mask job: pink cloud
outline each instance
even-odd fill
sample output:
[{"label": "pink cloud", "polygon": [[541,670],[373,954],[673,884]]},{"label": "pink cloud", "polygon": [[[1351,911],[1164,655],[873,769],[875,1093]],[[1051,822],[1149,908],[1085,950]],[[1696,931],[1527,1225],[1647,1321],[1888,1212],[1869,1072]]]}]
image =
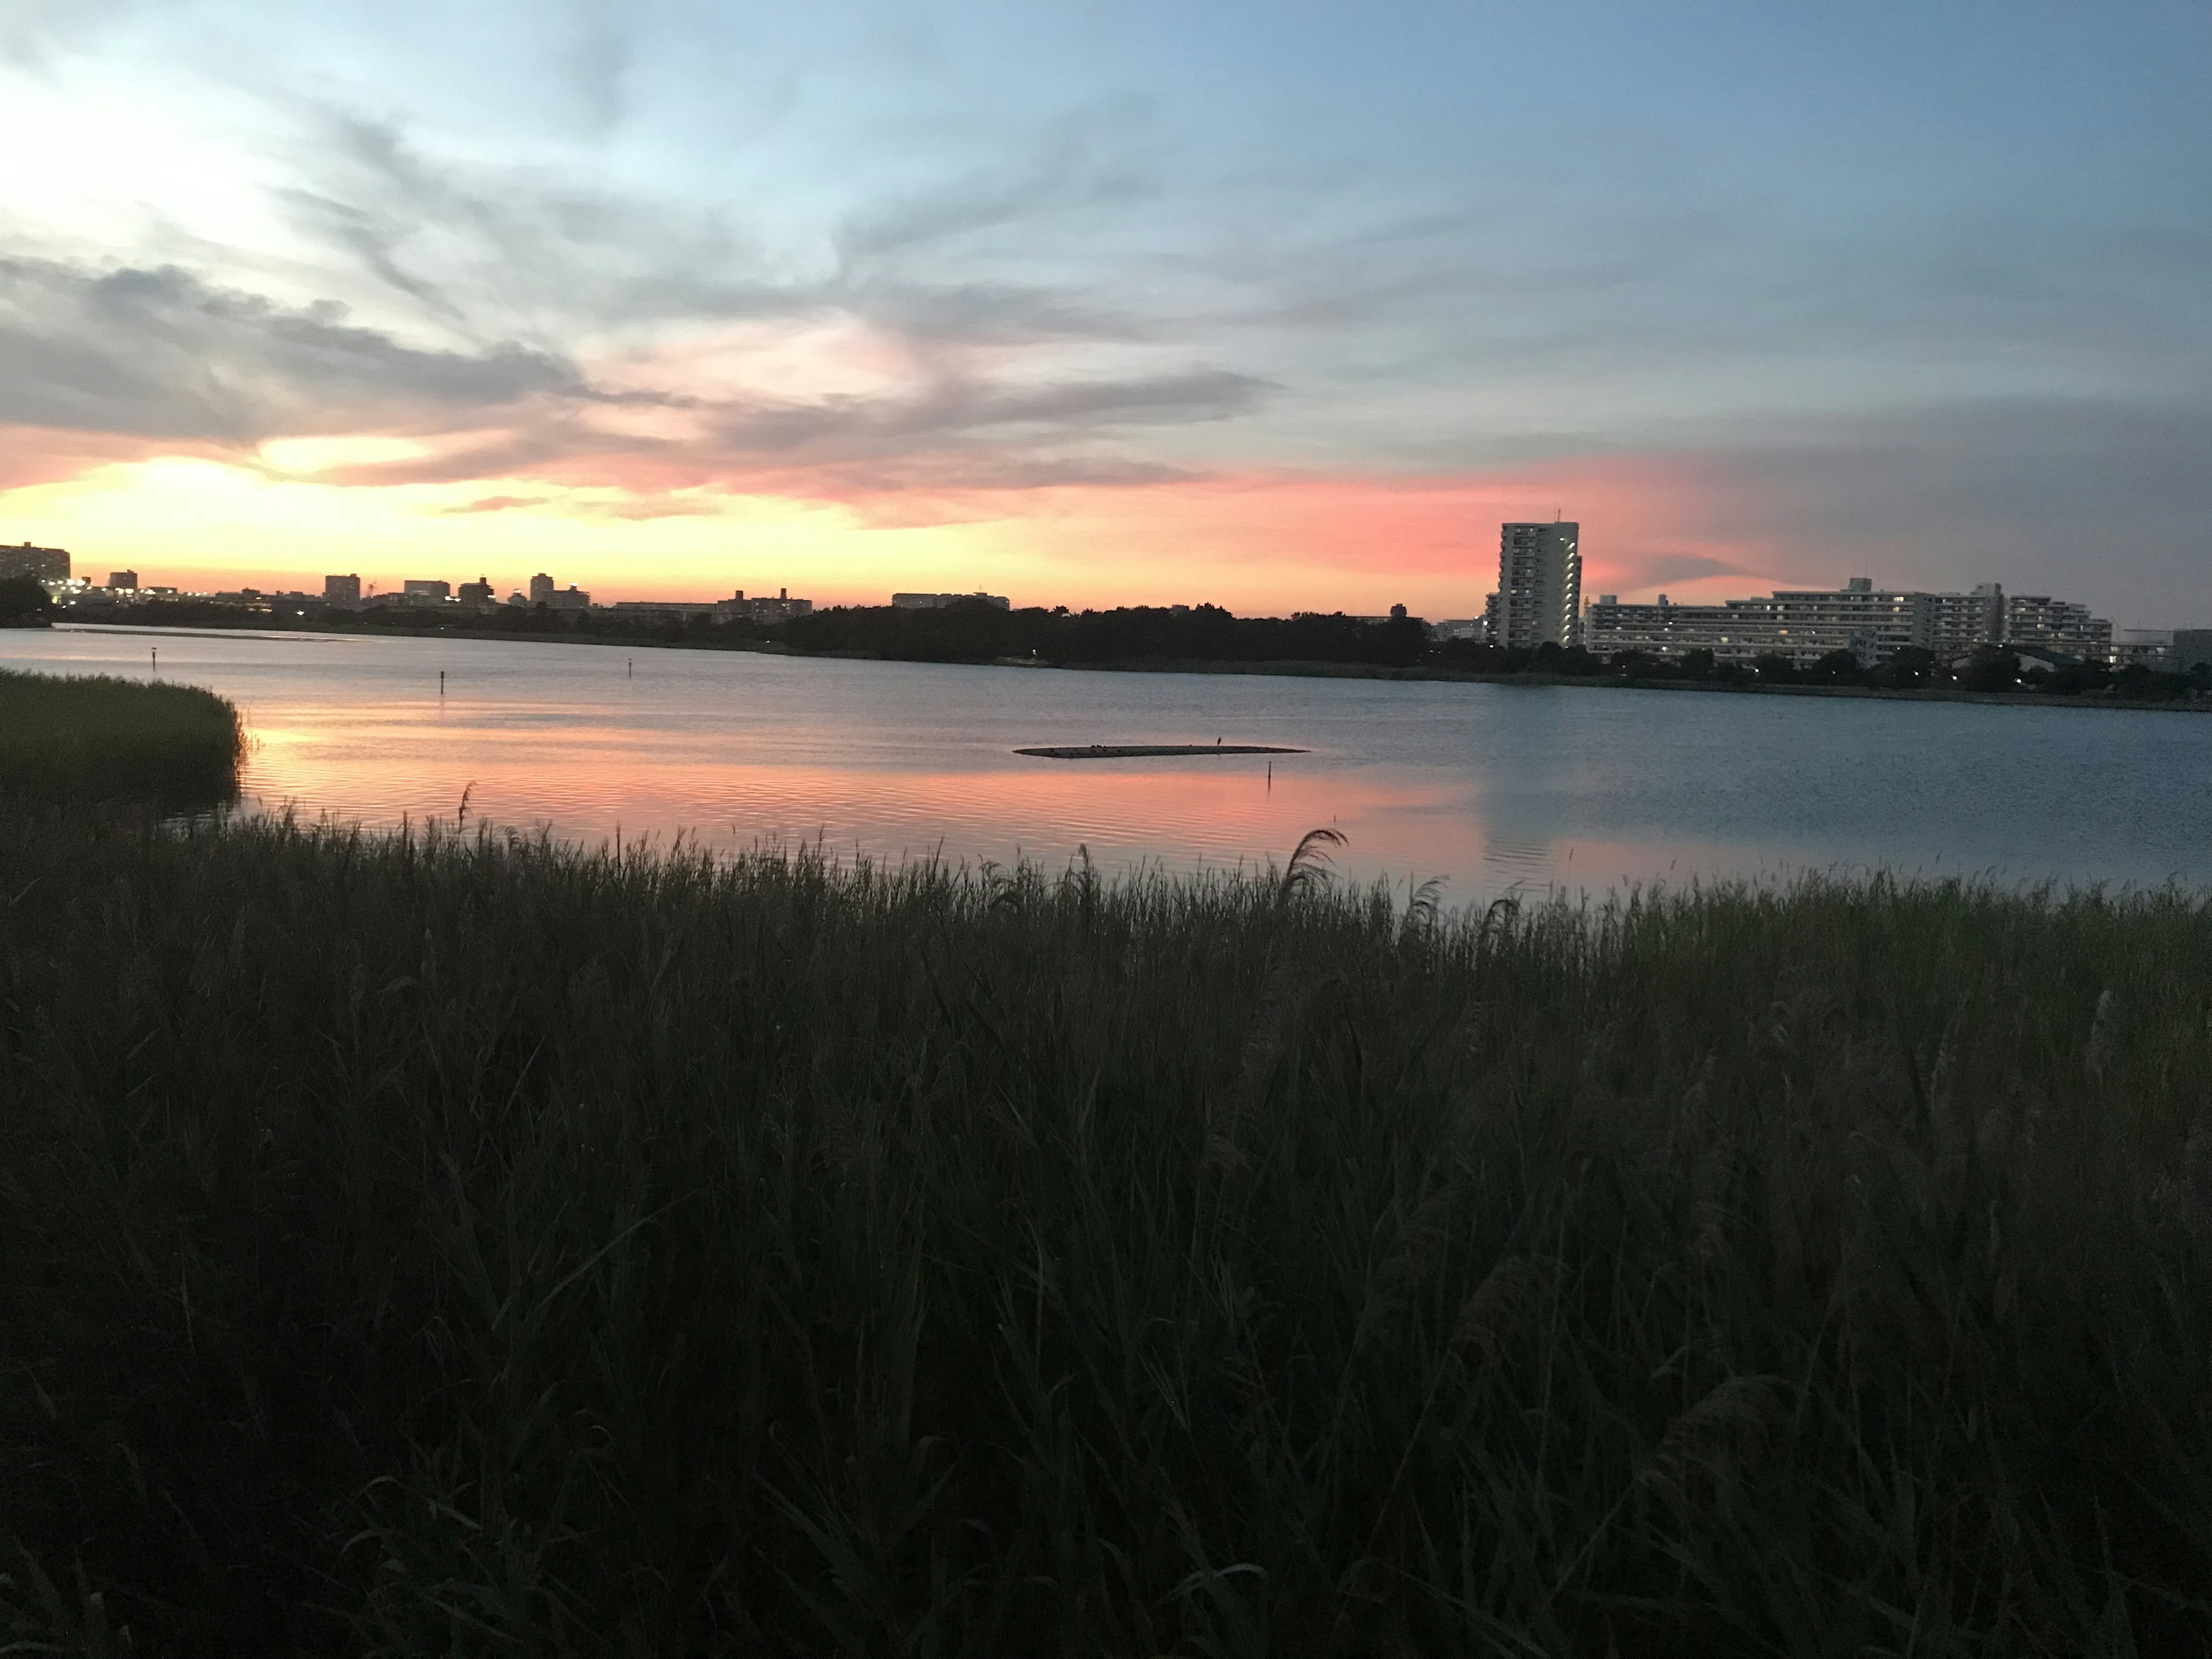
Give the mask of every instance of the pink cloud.
[{"label": "pink cloud", "polygon": [[0,427],[0,492],[68,482],[99,467],[176,456],[230,461],[239,459],[234,449],[209,441],[148,438],[128,434],[9,425]]}]

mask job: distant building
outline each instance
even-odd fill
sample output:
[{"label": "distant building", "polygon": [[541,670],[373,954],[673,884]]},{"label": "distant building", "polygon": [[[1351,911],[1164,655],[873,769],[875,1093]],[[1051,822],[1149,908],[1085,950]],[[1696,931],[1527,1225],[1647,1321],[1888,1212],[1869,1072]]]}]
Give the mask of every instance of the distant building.
[{"label": "distant building", "polygon": [[1443,619],[1430,625],[1429,635],[1431,639],[1439,641],[1480,641],[1486,637],[1483,618]]},{"label": "distant building", "polygon": [[112,571],[108,576],[106,586],[112,590],[135,592],[139,586],[137,573],[132,570]]},{"label": "distant building", "polygon": [[427,600],[443,601],[452,597],[452,585],[443,580],[404,580],[402,587],[402,598],[410,600]]},{"label": "distant building", "polygon": [[812,612],[811,600],[791,598],[785,588],[775,598],[748,599],[741,589],[727,599],[714,601],[617,601],[610,609],[623,618],[649,622],[683,621],[702,617],[714,620],[775,623]]},{"label": "distant building", "polygon": [[1862,665],[1870,666],[1899,650],[1922,643],[1921,610],[1913,593],[1876,588],[1869,577],[1852,577],[1841,590],[1777,591],[1764,603],[1765,620],[1773,635],[1774,650],[1804,664],[1843,649],[1850,651]]},{"label": "distant building", "polygon": [[1705,649],[1722,661],[1747,662],[1762,656],[1779,656],[1804,667],[1837,651],[1848,651],[1867,666],[1909,647],[1929,651],[1941,661],[1956,661],[1985,647],[2005,642],[2102,665],[2112,659],[2110,623],[2089,616],[2085,607],[2049,599],[2006,596],[1996,584],[1984,584],[1970,593],[1917,592],[1877,588],[1869,578],[1854,576],[1837,590],[1782,590],[1765,597],[1704,605],[1670,605],[1663,593],[1653,605],[1620,605],[1613,595],[1603,596],[1584,615],[1584,643],[1601,657],[1631,650],[1673,658]]},{"label": "distant building", "polygon": [[682,621],[696,616],[721,620],[730,614],[731,601],[617,601],[609,608],[619,619],[652,622]]},{"label": "distant building", "polygon": [[791,598],[787,588],[781,588],[777,598],[746,600],[741,591],[732,602],[733,615],[741,615],[756,623],[775,624],[811,613],[813,607],[811,600]]},{"label": "distant building", "polygon": [[908,609],[938,609],[972,601],[979,601],[1000,610],[1010,610],[1010,600],[1006,598],[978,591],[972,593],[896,592],[891,596],[894,608]]},{"label": "distant building", "polygon": [[1604,657],[1631,650],[1662,657],[1680,657],[1693,650],[1710,650],[1719,661],[1747,662],[1761,656],[1780,656],[1802,667],[1838,651],[1847,651],[1869,666],[1898,650],[1922,643],[1923,615],[1912,593],[1876,589],[1869,578],[1852,577],[1838,590],[1779,590],[1764,598],[1726,601],[1715,605],[1672,605],[1662,593],[1655,605],[1621,605],[1607,595],[1585,617],[1584,641],[1589,649]]},{"label": "distant building", "polygon": [[362,580],[357,574],[328,574],[324,578],[323,598],[326,605],[345,606],[358,606],[362,601]]},{"label": "distant building", "polygon": [[2040,646],[2085,662],[2107,663],[2112,659],[2112,632],[2110,621],[2091,616],[2086,606],[2044,596],[2014,595],[2005,600],[2003,643],[2018,647]]},{"label": "distant building", "polygon": [[0,546],[0,579],[27,579],[43,582],[68,580],[71,574],[70,557],[65,550],[38,547],[27,542],[18,546]]},{"label": "distant building", "polygon": [[1492,637],[1504,645],[1528,647],[1551,642],[1566,647],[1580,641],[1582,605],[1578,523],[1507,523],[1501,526],[1499,566],[1499,632]]},{"label": "distant building", "polygon": [[485,577],[480,576],[476,581],[461,583],[455,595],[462,604],[477,607],[488,606],[495,603],[495,587]]},{"label": "distant building", "polygon": [[2004,633],[2005,599],[2002,588],[1994,582],[1978,585],[1970,593],[1925,592],[1913,595],[1917,608],[1915,643],[1947,662],[1970,654],[1981,647],[2000,641]]},{"label": "distant building", "polygon": [[1717,659],[1746,661],[1778,647],[1763,616],[1735,607],[1764,605],[1762,601],[1742,601],[1711,605],[1672,604],[1664,593],[1652,605],[1621,605],[1615,595],[1603,595],[1584,617],[1583,644],[1601,658],[1632,651],[1677,659],[1698,649],[1711,650]]},{"label": "distant building", "polygon": [[2199,665],[2212,665],[2212,629],[2175,629],[2172,633],[2173,658],[2181,672],[2191,672]]},{"label": "distant building", "polygon": [[2175,672],[2182,666],[2177,657],[2172,629],[2131,629],[2120,631],[2114,638],[2112,649],[2112,665],[2118,670],[2138,665],[2156,672]]},{"label": "distant building", "polygon": [[532,576],[529,582],[528,604],[532,606],[543,605],[550,609],[561,611],[587,611],[591,608],[591,595],[572,585],[564,590],[556,588],[554,578],[542,572]]}]

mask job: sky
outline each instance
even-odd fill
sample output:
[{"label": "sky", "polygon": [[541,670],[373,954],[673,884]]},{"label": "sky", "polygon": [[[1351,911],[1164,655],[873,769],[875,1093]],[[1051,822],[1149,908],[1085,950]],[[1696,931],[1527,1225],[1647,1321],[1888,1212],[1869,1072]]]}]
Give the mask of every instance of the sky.
[{"label": "sky", "polygon": [[811,6],[686,0],[0,0],[0,540],[68,547],[80,572],[204,588],[487,575],[503,593],[541,569],[611,599],[789,591],[823,603],[882,603],[892,589],[991,590],[1023,605],[1220,602],[1237,611],[1475,615],[1495,580],[1498,522],[1563,514],[1581,523],[1586,592],[1705,599],[1870,575],[1884,585],[2057,592],[2130,626],[2212,625],[2212,8],[2200,0],[1830,0],[1830,3],[1243,0],[835,0]]}]

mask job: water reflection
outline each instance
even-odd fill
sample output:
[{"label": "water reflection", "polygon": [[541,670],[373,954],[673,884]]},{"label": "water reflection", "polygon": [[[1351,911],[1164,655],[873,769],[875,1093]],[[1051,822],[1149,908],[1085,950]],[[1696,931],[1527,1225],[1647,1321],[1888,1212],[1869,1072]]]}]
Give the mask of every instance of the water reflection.
[{"label": "water reflection", "polygon": [[[1443,877],[1461,902],[1511,890],[1836,867],[2135,882],[2212,878],[2212,719],[2182,714],[1232,677],[1045,672],[792,659],[751,654],[459,641],[163,634],[163,675],[210,685],[238,701],[256,741],[245,784],[258,801],[380,824],[455,815],[467,790],[473,819],[592,842],[687,832],[715,848],[805,842],[871,855],[1065,861],[1080,843],[1104,866],[1233,867],[1281,859],[1308,829],[1331,824],[1350,837],[1339,866],[1353,876]],[[0,663],[67,672],[144,672],[145,640],[110,632],[59,629],[0,641]],[[1210,743],[1216,738],[1308,747],[1306,755],[1069,762],[1014,756],[1019,745],[1102,742]]]}]

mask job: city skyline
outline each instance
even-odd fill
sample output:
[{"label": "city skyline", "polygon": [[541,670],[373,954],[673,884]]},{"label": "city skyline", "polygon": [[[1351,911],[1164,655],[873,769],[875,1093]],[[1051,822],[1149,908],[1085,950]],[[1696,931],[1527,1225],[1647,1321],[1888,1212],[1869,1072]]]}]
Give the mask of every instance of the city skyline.
[{"label": "city skyline", "polygon": [[1866,571],[1893,587],[1963,591],[1984,580],[2074,595],[2123,626],[2212,613],[2212,299],[2203,283],[2212,191],[2212,21],[2198,9],[2142,3],[2039,21],[1864,3],[1807,18],[1678,11],[1663,22],[1601,7],[1303,11],[846,8],[835,16],[605,6],[329,7],[308,21],[247,0],[165,8],[118,3],[0,21],[0,80],[14,112],[0,155],[0,540],[70,547],[82,563],[207,587],[546,568],[609,596],[673,599],[769,578],[833,605],[901,589],[983,587],[1088,605],[1207,596],[1242,611],[1317,608],[1466,616],[1493,583],[1497,524],[1569,516],[1587,526],[1583,591],[1708,600]]}]

